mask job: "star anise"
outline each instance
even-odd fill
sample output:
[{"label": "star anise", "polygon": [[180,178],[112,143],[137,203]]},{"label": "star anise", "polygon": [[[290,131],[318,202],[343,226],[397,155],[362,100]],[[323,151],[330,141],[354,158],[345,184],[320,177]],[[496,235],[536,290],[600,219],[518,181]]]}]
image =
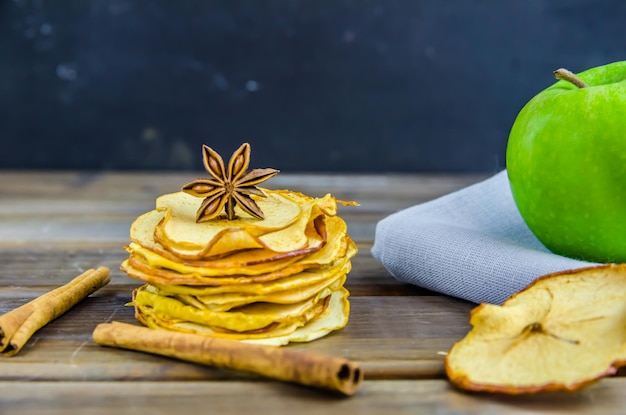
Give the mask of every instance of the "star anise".
[{"label": "star anise", "polygon": [[218,217],[225,207],[227,219],[232,220],[236,218],[234,209],[237,202],[243,211],[256,218],[260,219],[264,218],[263,212],[250,195],[266,197],[263,191],[256,187],[256,185],[276,175],[279,171],[271,168],[257,169],[246,172],[250,159],[250,147],[249,143],[243,143],[233,154],[226,169],[222,157],[207,145],[202,145],[204,167],[211,177],[206,179],[197,179],[183,186],[182,191],[191,195],[205,198],[197,212],[196,222],[204,222]]}]

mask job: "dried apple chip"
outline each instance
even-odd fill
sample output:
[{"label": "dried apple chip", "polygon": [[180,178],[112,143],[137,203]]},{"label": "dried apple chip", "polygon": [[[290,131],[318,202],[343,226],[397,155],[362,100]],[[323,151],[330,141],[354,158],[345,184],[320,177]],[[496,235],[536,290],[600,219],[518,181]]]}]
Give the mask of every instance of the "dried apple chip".
[{"label": "dried apple chip", "polygon": [[273,294],[278,292],[307,290],[312,286],[320,284],[328,284],[342,274],[347,274],[351,269],[350,257],[343,257],[326,266],[307,269],[300,272],[285,276],[283,278],[269,279],[265,281],[256,282],[251,278],[244,276],[239,278],[248,280],[247,282],[225,285],[202,285],[198,286],[186,285],[164,284],[153,284],[162,292],[172,296],[179,295],[189,295],[201,297],[215,297],[226,294],[261,295]]},{"label": "dried apple chip", "polygon": [[513,394],[533,393],[542,391],[575,390],[616,372],[617,368],[626,364],[626,265],[610,264],[561,272],[543,276],[507,300],[503,305],[481,304],[471,312],[470,323],[473,327],[466,337],[453,346],[446,358],[446,372],[451,382],[462,389]]},{"label": "dried apple chip", "polygon": [[[243,249],[264,248],[273,252],[288,252],[318,245],[323,242],[313,225],[317,218],[336,213],[337,201],[329,194],[321,198],[315,198],[295,195],[286,192],[262,189],[275,202],[259,201],[264,207],[266,219],[254,225],[244,219],[232,220],[218,220],[205,222],[200,225],[196,223],[188,204],[186,210],[176,207],[176,200],[181,198],[184,193],[161,196],[157,202],[158,208],[167,210],[163,220],[154,226],[154,240],[177,257],[188,259],[200,259],[212,256],[227,254]],[[298,208],[297,217],[285,216],[285,211],[293,205]],[[275,229],[269,229],[265,222],[283,225]],[[277,218],[290,217],[290,220],[282,222]]]},{"label": "dried apple chip", "polygon": [[257,275],[282,269],[291,264],[297,262],[301,265],[305,264],[326,265],[345,255],[351,248],[352,242],[346,234],[347,224],[340,218],[336,216],[327,218],[328,243],[301,259],[296,256],[285,256],[278,260],[270,262],[254,262],[250,264],[247,256],[255,255],[245,252],[240,253],[210,261],[195,261],[180,262],[161,255],[136,243],[131,243],[126,249],[133,255],[140,256],[151,268],[158,269],[171,270],[179,273],[206,277],[242,274],[247,275]]},{"label": "dried apple chip", "polygon": [[260,330],[253,332],[247,332],[217,331],[209,326],[204,324],[172,319],[157,313],[152,309],[142,307],[136,308],[136,317],[146,326],[159,329],[207,335],[208,336],[238,340],[249,343],[262,344],[272,346],[281,346],[293,342],[309,342],[325,336],[331,332],[345,327],[348,322],[350,310],[350,304],[348,300],[349,293],[344,287],[332,293],[328,298],[328,304],[322,309],[313,311],[320,311],[319,315],[306,316],[308,321],[297,321],[277,327],[273,325],[264,330]]},{"label": "dried apple chip", "polygon": [[292,304],[254,303],[226,312],[209,310],[204,308],[200,308],[183,303],[180,299],[161,295],[155,287],[146,284],[134,290],[132,305],[142,308],[149,309],[156,313],[174,320],[186,321],[238,332],[252,331],[261,329],[274,323],[285,324],[295,321],[302,321],[302,325],[307,321],[306,316],[308,311],[320,308],[323,303],[323,296],[329,296],[330,292],[321,291],[314,296],[298,303]]}]

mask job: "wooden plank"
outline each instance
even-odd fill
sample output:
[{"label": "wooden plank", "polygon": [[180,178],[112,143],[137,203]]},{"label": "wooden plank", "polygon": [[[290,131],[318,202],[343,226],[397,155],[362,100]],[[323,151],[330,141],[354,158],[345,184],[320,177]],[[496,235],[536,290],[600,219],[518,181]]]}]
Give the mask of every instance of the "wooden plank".
[{"label": "wooden plank", "polygon": [[[341,356],[362,362],[366,377],[370,379],[392,379],[443,376],[443,353],[467,332],[469,311],[473,305],[462,301],[440,296],[379,297],[351,297],[351,320],[344,329],[317,341],[289,347]],[[230,379],[234,374],[223,371],[209,371],[184,363],[149,355],[97,346],[91,341],[91,333],[98,323],[115,320],[136,324],[132,307],[124,307],[130,299],[130,291],[105,289],[82,302],[65,315],[40,330],[17,356],[0,362],[0,379],[23,380],[29,379],[64,380],[162,379],[167,380],[195,379],[206,374],[211,378]],[[15,307],[24,302],[23,298],[5,297],[0,304],[0,312]]]},{"label": "wooden plank", "polygon": [[[47,219],[78,218],[92,219],[103,216],[124,221],[130,221],[139,214],[153,208],[157,196],[179,190],[180,184],[172,184],[178,176],[165,175],[153,176],[146,175],[128,176],[111,173],[96,176],[84,181],[80,176],[70,177],[57,173],[46,178],[44,187],[31,175],[12,177],[0,172],[0,219],[10,219],[14,222],[24,218],[37,218],[41,221]],[[273,188],[290,188],[314,196],[320,196],[329,192],[341,199],[359,201],[361,207],[340,207],[340,215],[355,224],[374,223],[390,213],[429,200],[458,189],[476,181],[479,177],[388,176],[382,182],[373,177],[371,186],[360,176],[342,176],[325,178],[314,176],[309,177],[294,176],[282,181],[289,186],[281,186],[281,180]],[[296,188],[290,186],[303,180],[304,185]],[[139,184],[141,180],[155,183],[148,186]]]},{"label": "wooden plank", "polygon": [[3,414],[21,415],[92,414],[97,415],[146,413],[153,415],[177,413],[217,413],[248,414],[269,413],[275,415],[299,413],[303,415],[314,414],[429,414],[515,414],[566,413],[611,415],[622,414],[626,401],[626,378],[615,378],[603,380],[579,392],[568,394],[559,393],[516,397],[464,393],[454,389],[444,380],[400,381],[366,381],[354,397],[342,398],[320,391],[284,383],[240,381],[222,382],[205,381],[169,382],[0,382],[0,409]]},{"label": "wooden plank", "polygon": [[[24,246],[31,244],[56,243],[67,244],[73,242],[97,242],[105,244],[116,242],[121,245],[128,240],[130,227],[134,219],[140,214],[151,209],[147,208],[130,217],[119,218],[110,216],[96,215],[74,217],[70,216],[60,217],[30,217],[26,218],[12,217],[0,222],[0,246],[14,246],[18,244]],[[355,242],[368,242],[374,239],[376,223],[386,215],[380,215],[374,218],[363,218],[342,216],[348,226],[348,233]]]},{"label": "wooden plank", "polygon": [[[102,266],[109,267],[112,273],[111,285],[128,285],[141,282],[130,278],[119,270],[120,263],[129,255],[122,248],[129,240],[120,241],[50,242],[22,243],[10,242],[0,243],[0,293],[10,287],[40,287],[44,290],[63,284],[87,269]],[[399,282],[389,275],[383,266],[371,256],[371,242],[357,243],[359,252],[352,260],[353,268],[348,277],[347,285],[354,295],[403,295],[432,294],[426,290],[421,290]]]},{"label": "wooden plank", "polygon": [[[97,240],[101,241],[122,240],[127,238],[129,225],[136,216],[153,208],[156,197],[162,194],[176,191],[195,174],[166,173],[162,174],[86,173],[36,173],[0,172],[0,243],[10,241],[25,243],[40,240],[63,242],[70,240]],[[297,175],[282,174],[272,180],[272,188],[289,188],[314,196],[321,196],[328,192],[341,199],[359,201],[361,207],[340,207],[340,214],[348,222],[350,233],[355,240],[364,241],[373,238],[375,223],[389,214],[410,206],[429,200],[458,189],[480,180],[483,176],[389,175]]]},{"label": "wooden plank", "polygon": [[[180,173],[164,172],[160,173],[80,172],[21,172],[1,171],[0,176],[0,195],[4,199],[34,198],[92,200],[119,200],[123,201],[146,200],[153,200],[160,194],[173,192],[192,179],[207,175],[201,171]],[[263,185],[268,188],[281,189],[285,188],[306,193],[312,196],[322,196],[327,193],[346,199],[355,199],[367,195],[381,201],[386,199],[377,197],[391,195],[403,200],[428,200],[453,191],[483,179],[486,175],[414,174],[298,174],[283,172]]]}]

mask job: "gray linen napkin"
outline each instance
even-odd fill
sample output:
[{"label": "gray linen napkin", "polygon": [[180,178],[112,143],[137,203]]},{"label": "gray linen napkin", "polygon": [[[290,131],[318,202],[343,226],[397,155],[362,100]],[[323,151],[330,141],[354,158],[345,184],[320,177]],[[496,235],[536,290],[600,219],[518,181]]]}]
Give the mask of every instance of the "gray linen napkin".
[{"label": "gray linen napkin", "polygon": [[545,248],[526,226],[517,209],[510,190],[507,174],[505,169],[489,179],[426,203],[402,210],[383,219],[377,225],[372,255],[398,280],[477,303],[487,302],[499,305],[512,294],[522,289],[539,276],[557,271],[588,266],[590,263],[555,255]]}]

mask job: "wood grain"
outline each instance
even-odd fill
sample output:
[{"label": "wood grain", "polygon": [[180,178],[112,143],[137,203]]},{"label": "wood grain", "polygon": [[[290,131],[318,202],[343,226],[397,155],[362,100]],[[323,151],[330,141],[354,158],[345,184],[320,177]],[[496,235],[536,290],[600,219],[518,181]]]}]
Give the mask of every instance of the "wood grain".
[{"label": "wood grain", "polygon": [[502,414],[579,413],[604,415],[621,414],[626,403],[626,378],[604,380],[575,394],[557,394],[514,397],[468,394],[455,390],[444,380],[400,381],[366,381],[354,397],[345,399],[323,392],[283,383],[250,381],[126,382],[0,382],[0,408],[3,414],[36,415],[50,415],[74,413],[85,413],[97,415],[146,413],[152,415],[186,413],[254,414],[267,413],[277,415],[298,413],[303,415],[314,414],[443,414]]},{"label": "wood grain", "polygon": [[297,190],[317,197],[329,192],[341,199],[358,201],[362,206],[340,208],[359,249],[346,285],[351,292],[351,317],[347,327],[316,342],[287,346],[345,357],[359,362],[367,378],[356,396],[345,400],[322,392],[267,380],[254,375],[192,364],[148,354],[97,346],[90,336],[96,324],[115,320],[136,324],[132,308],[126,306],[133,288],[141,284],[119,271],[119,264],[127,255],[122,246],[128,243],[129,226],[137,215],[152,209],[157,195],[175,191],[202,172],[182,173],[0,172],[0,313],[8,311],[68,281],[86,269],[104,266],[111,268],[112,282],[36,333],[17,357],[0,360],[0,414],[222,413],[229,414],[269,412],[273,414],[312,413],[477,414],[502,413],[511,414],[569,412],[596,414],[621,413],[626,401],[626,378],[620,376],[604,380],[578,393],[512,397],[461,393],[446,382],[443,364],[446,351],[468,331],[469,312],[475,305],[396,281],[370,254],[377,221],[392,213],[475,183],[482,176],[420,175],[293,175],[282,173],[268,183],[268,187]]},{"label": "wood grain", "polygon": [[[351,319],[346,328],[327,337],[322,341],[290,346],[296,348],[340,356],[361,362],[366,379],[426,378],[443,376],[443,355],[468,329],[467,317],[472,304],[440,296],[377,297],[353,297]],[[168,361],[170,375],[159,371],[165,358],[96,346],[91,339],[91,331],[101,322],[119,321],[136,324],[132,308],[124,306],[130,299],[130,290],[105,290],[81,302],[67,314],[51,323],[36,334],[17,357],[0,362],[0,379],[10,380],[62,380],[155,379],[155,372],[161,380],[197,379],[200,373],[213,379],[230,378],[232,373],[217,370],[208,372],[183,363]],[[12,297],[2,300],[2,308],[11,309],[23,303],[28,299]],[[133,366],[124,363],[133,359]]]}]

